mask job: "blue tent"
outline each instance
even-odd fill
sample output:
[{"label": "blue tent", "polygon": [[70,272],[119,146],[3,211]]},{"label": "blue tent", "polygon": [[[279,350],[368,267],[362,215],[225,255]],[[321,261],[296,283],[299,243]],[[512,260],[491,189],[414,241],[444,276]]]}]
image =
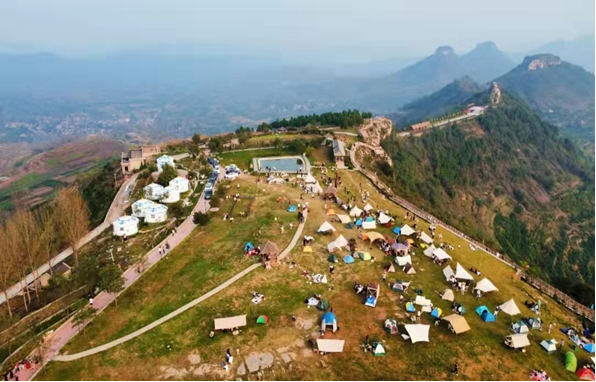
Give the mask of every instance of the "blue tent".
[{"label": "blue tent", "polygon": [[324,332],[330,325],[333,332],[337,331],[338,328],[337,323],[337,319],[335,315],[331,312],[326,312],[322,317],[321,324],[321,328]]},{"label": "blue tent", "polygon": [[288,211],[289,212],[296,212],[296,207],[294,205],[290,205],[292,206],[289,206]]},{"label": "blue tent", "polygon": [[251,250],[255,249],[254,248],[254,246],[251,242],[247,242],[247,243],[244,247],[244,251]]},{"label": "blue tent", "polygon": [[490,312],[490,310],[485,306],[483,305],[476,308],[476,312],[480,317],[485,312]]},{"label": "blue tent", "polygon": [[401,231],[401,227],[396,227],[393,229],[393,233],[397,235],[399,235]]},{"label": "blue tent", "polygon": [[493,313],[489,312],[490,311],[486,311],[482,313],[481,318],[484,322],[495,322],[496,320],[496,318]]},{"label": "blue tent", "polygon": [[367,217],[365,220],[366,222],[370,222],[374,221],[374,218],[371,216]]},{"label": "blue tent", "polygon": [[362,226],[362,221],[363,223],[362,219],[358,219],[355,224],[357,226]]},{"label": "blue tent", "polygon": [[343,259],[344,262],[348,264],[354,263],[354,258],[350,255],[346,255]]},{"label": "blue tent", "polygon": [[436,318],[440,318],[442,311],[438,308],[434,308],[432,312],[431,311],[431,316]]},{"label": "blue tent", "polygon": [[593,343],[589,343],[583,346],[584,350],[588,351],[590,353],[595,353],[595,344]]},{"label": "blue tent", "polygon": [[416,310],[412,302],[407,302],[406,305],[406,311],[411,312],[415,312]]}]

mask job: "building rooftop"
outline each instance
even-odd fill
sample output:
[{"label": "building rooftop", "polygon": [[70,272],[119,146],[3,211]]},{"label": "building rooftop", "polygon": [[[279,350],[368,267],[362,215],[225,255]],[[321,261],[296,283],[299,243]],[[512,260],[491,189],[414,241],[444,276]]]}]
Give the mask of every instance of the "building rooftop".
[{"label": "building rooftop", "polygon": [[342,141],[337,139],[333,141],[333,150],[334,156],[338,157],[339,156],[346,156],[345,149],[345,143]]}]

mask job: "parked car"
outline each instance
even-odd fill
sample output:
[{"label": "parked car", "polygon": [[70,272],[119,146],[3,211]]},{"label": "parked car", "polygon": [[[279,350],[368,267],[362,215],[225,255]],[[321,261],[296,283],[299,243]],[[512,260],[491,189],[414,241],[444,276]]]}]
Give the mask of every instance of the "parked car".
[{"label": "parked car", "polygon": [[239,173],[237,172],[229,172],[223,177],[226,179],[231,180],[236,179],[239,175]]}]

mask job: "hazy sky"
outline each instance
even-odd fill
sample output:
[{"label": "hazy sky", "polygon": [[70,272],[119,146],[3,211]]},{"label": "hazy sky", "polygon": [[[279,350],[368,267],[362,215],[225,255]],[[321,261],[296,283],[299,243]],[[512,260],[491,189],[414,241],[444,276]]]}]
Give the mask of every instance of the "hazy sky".
[{"label": "hazy sky", "polygon": [[407,0],[298,0],[294,1],[274,0],[98,0],[0,0],[0,48],[42,50],[74,55],[84,55],[170,45],[199,46],[206,50],[235,50],[244,53],[279,55],[290,59],[310,55],[313,60],[344,61],[365,61],[394,57],[409,57],[429,54],[439,45],[452,45],[459,51],[469,50],[479,41],[493,40],[504,51],[523,51],[556,39],[570,39],[594,32],[595,0]]}]

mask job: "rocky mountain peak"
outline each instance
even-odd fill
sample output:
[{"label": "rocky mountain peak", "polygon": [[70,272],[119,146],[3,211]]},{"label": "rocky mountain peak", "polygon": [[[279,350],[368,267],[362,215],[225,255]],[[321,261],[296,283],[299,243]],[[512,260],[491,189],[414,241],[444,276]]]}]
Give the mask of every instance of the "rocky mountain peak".
[{"label": "rocky mountain peak", "polygon": [[454,49],[450,46],[440,46],[436,49],[435,54],[438,55],[448,55],[455,54],[455,53]]},{"label": "rocky mountain peak", "polygon": [[562,61],[559,56],[557,56],[550,54],[538,54],[540,55],[529,56],[525,58],[522,64],[525,67],[529,70],[539,70],[544,69],[550,66],[555,66],[560,65]]}]

